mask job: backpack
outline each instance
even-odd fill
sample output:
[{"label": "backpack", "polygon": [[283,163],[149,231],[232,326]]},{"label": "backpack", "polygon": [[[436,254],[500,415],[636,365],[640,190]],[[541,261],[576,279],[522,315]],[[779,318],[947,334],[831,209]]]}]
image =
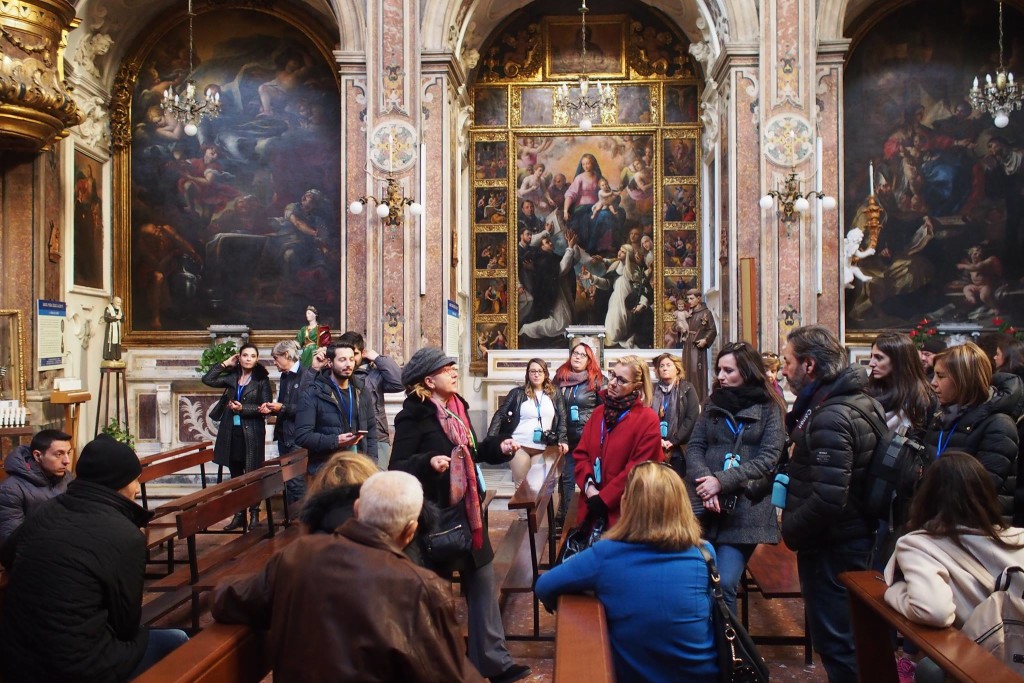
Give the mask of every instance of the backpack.
[{"label": "backpack", "polygon": [[925,448],[920,442],[889,429],[882,416],[877,411],[867,412],[852,402],[836,401],[830,405],[843,405],[859,413],[870,425],[877,438],[876,444],[868,470],[861,500],[861,508],[865,514],[875,519],[889,519],[893,503],[897,496],[909,497],[914,491],[927,463]]},{"label": "backpack", "polygon": [[[961,632],[974,641],[1020,676],[1024,676],[1024,568],[1017,566],[1007,566],[995,579],[992,591],[987,598],[976,606],[961,628]],[[993,576],[975,559],[948,539],[942,539],[940,544],[950,556],[955,558],[986,588],[993,584]]]}]

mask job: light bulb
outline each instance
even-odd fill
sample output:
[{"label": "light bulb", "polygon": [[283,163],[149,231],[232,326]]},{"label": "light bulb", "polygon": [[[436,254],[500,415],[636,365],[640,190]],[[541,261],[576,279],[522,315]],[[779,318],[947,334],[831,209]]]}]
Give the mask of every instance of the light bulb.
[{"label": "light bulb", "polygon": [[364,206],[362,202],[357,200],[352,202],[349,206],[349,211],[353,214],[358,215],[362,213],[364,209]]},{"label": "light bulb", "polygon": [[994,116],[994,125],[998,128],[1004,128],[1008,125],[1009,121],[1008,114],[1004,111],[998,111]]},{"label": "light bulb", "polygon": [[837,206],[837,198],[830,196],[826,196],[822,198],[822,207],[827,210],[834,210]]},{"label": "light bulb", "polygon": [[390,209],[389,205],[385,203],[380,203],[382,204],[378,204],[375,210],[376,215],[380,218],[386,218],[390,213]]},{"label": "light bulb", "polygon": [[414,216],[418,216],[422,215],[424,210],[422,205],[417,202],[412,202],[409,206],[409,212]]},{"label": "light bulb", "polygon": [[184,125],[184,131],[186,135],[191,136],[196,136],[198,132],[198,127],[195,123],[190,121]]},{"label": "light bulb", "polygon": [[770,195],[766,195],[760,198],[759,203],[760,207],[765,210],[772,208],[774,201]]},{"label": "light bulb", "polygon": [[585,117],[580,120],[579,125],[580,129],[584,131],[590,131],[593,125],[590,119]]}]

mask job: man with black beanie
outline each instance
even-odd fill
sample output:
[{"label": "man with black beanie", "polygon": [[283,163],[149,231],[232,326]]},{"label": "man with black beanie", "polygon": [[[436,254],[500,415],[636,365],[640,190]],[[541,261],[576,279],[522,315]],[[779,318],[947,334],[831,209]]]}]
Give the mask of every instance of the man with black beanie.
[{"label": "man with black beanie", "polygon": [[0,552],[0,560],[10,576],[0,623],[0,672],[5,683],[44,683],[64,681],[120,682],[132,679],[183,642],[187,637],[181,630],[150,630],[140,626],[146,545],[142,530],[152,515],[133,501],[140,488],[138,478],[142,470],[137,456],[131,448],[103,434],[82,448],[74,479],[66,492],[43,504],[14,532]]}]

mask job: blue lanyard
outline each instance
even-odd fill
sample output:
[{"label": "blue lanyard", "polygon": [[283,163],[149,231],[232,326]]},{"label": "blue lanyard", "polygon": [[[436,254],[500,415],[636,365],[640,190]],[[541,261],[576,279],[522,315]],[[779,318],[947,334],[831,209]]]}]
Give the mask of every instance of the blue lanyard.
[{"label": "blue lanyard", "polygon": [[[600,438],[600,442],[602,453],[604,446],[606,433],[610,433],[611,430],[607,428],[606,422],[602,418],[601,425]],[[616,426],[629,414],[629,409],[620,416],[613,427]]]},{"label": "blue lanyard", "polygon": [[946,434],[945,430],[940,430],[936,453],[936,458],[940,457],[949,444],[949,442],[958,424],[959,420],[957,420],[952,426],[944,441],[943,438]]},{"label": "blue lanyard", "polygon": [[745,423],[740,422],[738,428],[731,418],[726,417],[726,422],[728,427],[733,435],[738,437],[745,427]]},{"label": "blue lanyard", "polygon": [[[347,389],[349,402],[348,403],[348,422],[347,424],[350,429],[353,425],[354,410],[353,405],[354,405],[352,387],[351,389],[351,383]],[[339,407],[340,409],[342,401],[341,400],[342,396],[340,387],[332,380],[331,382],[338,399]]]},{"label": "blue lanyard", "polygon": [[662,406],[660,412],[659,417],[663,418],[665,416],[669,403],[670,398],[670,394],[663,394]]},{"label": "blue lanyard", "polygon": [[541,403],[539,398],[535,398],[534,400],[537,411],[537,418],[539,423],[542,423],[541,406],[540,408]]},{"label": "blue lanyard", "polygon": [[244,384],[236,384],[236,400],[241,403],[241,398],[244,391],[248,384],[248,383]]}]

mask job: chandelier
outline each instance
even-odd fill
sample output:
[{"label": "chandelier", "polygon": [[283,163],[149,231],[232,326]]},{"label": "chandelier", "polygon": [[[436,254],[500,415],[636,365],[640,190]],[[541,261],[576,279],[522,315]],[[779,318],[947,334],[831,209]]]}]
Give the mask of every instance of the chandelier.
[{"label": "chandelier", "polygon": [[991,74],[986,74],[986,81],[983,87],[979,87],[979,78],[975,77],[969,96],[970,103],[975,110],[989,112],[993,117],[994,125],[999,128],[1005,128],[1008,124],[1010,111],[1020,110],[1022,106],[1022,94],[1011,73],[1006,71],[1003,62],[1003,1],[999,1],[999,65],[994,81]]},{"label": "chandelier", "polygon": [[766,210],[772,208],[776,200],[779,202],[779,212],[781,220],[788,222],[796,220],[799,214],[806,212],[810,209],[810,199],[815,198],[821,201],[822,207],[827,210],[835,209],[837,205],[836,197],[828,196],[822,191],[810,191],[805,194],[800,192],[800,181],[797,173],[793,172],[786,179],[783,190],[771,190],[759,200],[760,207]]},{"label": "chandelier", "polygon": [[205,92],[205,100],[196,99],[196,86],[191,77],[194,69],[193,63],[194,51],[192,0],[188,0],[189,65],[189,79],[186,84],[184,97],[182,98],[169,87],[164,91],[161,105],[164,112],[168,112],[178,121],[184,124],[184,132],[190,136],[195,136],[198,132],[198,125],[203,117],[216,118],[220,113],[220,93],[208,87]]},{"label": "chandelier", "polygon": [[[389,226],[396,227],[402,225],[402,215],[404,207],[408,207],[411,215],[418,216],[423,213],[423,206],[414,200],[405,197],[398,181],[394,176],[395,158],[395,143],[393,130],[388,136],[388,168],[386,176],[382,179],[385,185],[380,198],[371,195],[363,196],[350,203],[349,210],[352,214],[358,215],[362,213],[367,205],[375,205],[375,214]],[[422,154],[421,157],[421,172],[426,171],[422,167]]]},{"label": "chandelier", "polygon": [[587,74],[586,49],[587,40],[586,15],[589,10],[585,0],[581,0],[579,12],[581,16],[581,58],[582,72],[578,84],[580,96],[575,98],[571,97],[570,87],[566,82],[555,89],[553,106],[554,110],[554,118],[556,122],[568,123],[572,118],[578,118],[579,127],[584,131],[590,130],[593,124],[593,118],[601,118],[602,111],[613,111],[616,105],[614,88],[609,84],[595,83],[596,97],[590,97],[590,82]]}]

